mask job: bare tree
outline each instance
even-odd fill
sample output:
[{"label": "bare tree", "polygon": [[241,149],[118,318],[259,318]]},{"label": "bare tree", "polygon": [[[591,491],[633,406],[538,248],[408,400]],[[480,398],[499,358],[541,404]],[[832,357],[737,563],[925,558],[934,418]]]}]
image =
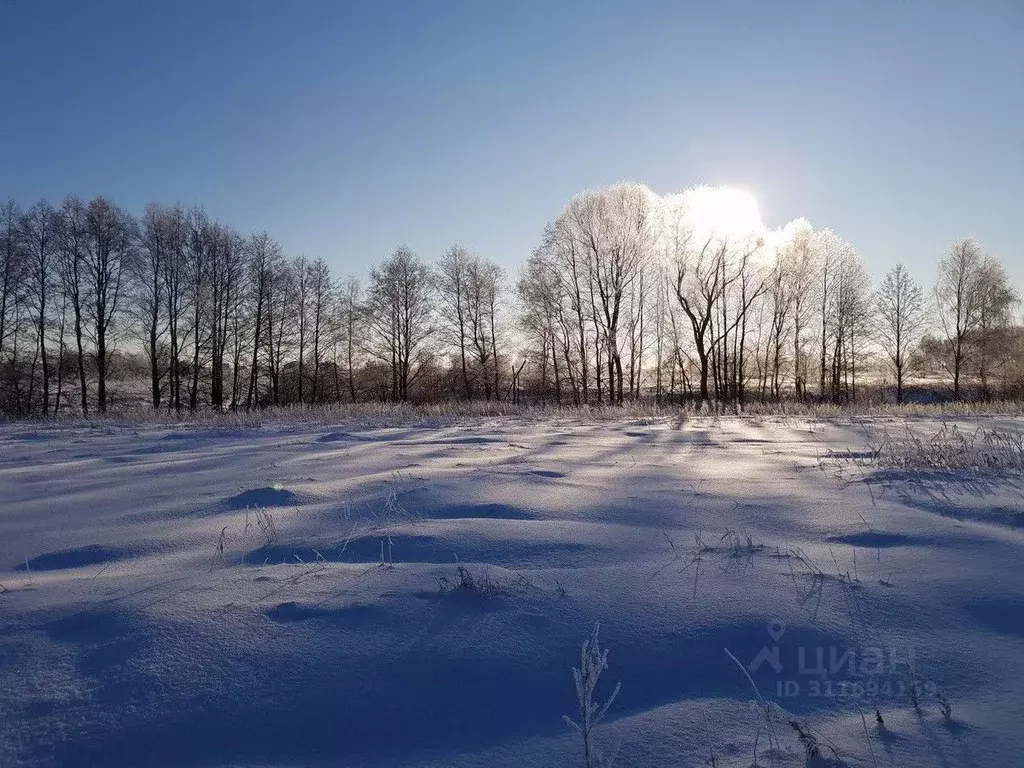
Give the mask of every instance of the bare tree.
[{"label": "bare tree", "polygon": [[371,348],[376,356],[390,366],[391,376],[390,398],[403,402],[409,400],[410,386],[423,369],[421,356],[425,350],[425,343],[434,332],[434,319],[431,304],[433,293],[433,281],[429,268],[407,247],[402,246],[371,272],[368,302],[368,321],[374,337]]},{"label": "bare tree", "polygon": [[305,402],[304,380],[306,374],[305,361],[310,323],[310,309],[311,305],[309,263],[303,254],[293,260],[290,266],[290,271],[292,275],[293,287],[295,334],[298,346],[297,357],[297,390],[296,395],[297,401],[301,404]]},{"label": "bare tree", "polygon": [[919,340],[923,324],[923,291],[910,275],[902,263],[898,263],[886,275],[874,298],[876,313],[876,325],[880,342],[888,364],[896,380],[897,403],[904,403],[904,382],[910,351]]},{"label": "bare tree", "polygon": [[165,374],[162,368],[161,342],[167,327],[165,296],[165,266],[170,245],[169,218],[168,210],[152,202],[143,214],[140,224],[140,249],[133,278],[137,315],[142,324],[150,370],[151,401],[154,408],[160,407],[162,398],[162,384]]},{"label": "bare tree", "polygon": [[473,399],[474,393],[469,370],[469,339],[467,311],[467,278],[468,264],[473,255],[461,245],[455,244],[443,254],[437,266],[437,286],[440,306],[439,317],[441,321],[440,327],[448,344],[456,348],[458,354],[465,399]]},{"label": "bare tree", "polygon": [[22,219],[22,237],[28,262],[27,296],[34,314],[35,333],[38,357],[41,363],[41,411],[46,416],[50,410],[50,388],[51,382],[50,357],[47,348],[48,326],[52,309],[48,303],[52,297],[57,277],[56,262],[56,214],[49,202],[42,200],[27,211]]},{"label": "bare tree", "polygon": [[270,379],[271,402],[275,405],[281,404],[283,397],[283,373],[298,327],[298,289],[294,265],[282,258],[272,266],[265,314],[266,324],[266,346],[267,366]]},{"label": "bare tree", "polygon": [[453,245],[442,257],[436,271],[437,294],[440,300],[439,320],[448,345],[454,348],[458,357],[464,395],[469,400],[477,396],[478,385],[482,384],[485,399],[499,396],[499,375],[497,341],[497,307],[501,286],[502,271],[497,265],[459,245]]},{"label": "bare tree", "polygon": [[694,249],[691,243],[692,234],[677,215],[668,224],[666,243],[668,257],[673,268],[670,277],[673,296],[689,323],[699,367],[699,394],[701,402],[710,402],[709,384],[711,345],[711,327],[717,305],[725,289],[721,267],[725,260],[726,246],[715,242],[714,237],[709,237]]},{"label": "bare tree", "polygon": [[280,245],[265,232],[261,232],[252,236],[249,243],[249,295],[248,299],[250,319],[253,331],[251,348],[252,353],[246,401],[247,411],[259,403],[259,385],[261,369],[261,358],[269,332],[267,318],[270,312],[269,306],[273,283],[283,257]]},{"label": "bare tree", "polygon": [[[231,334],[238,331],[239,325],[236,319],[242,309],[240,301],[245,265],[244,258],[246,253],[240,237],[236,232],[219,223],[212,223],[207,228],[205,236],[207,240],[206,278],[209,306],[207,316],[210,344],[210,404],[218,410],[224,408],[225,363]],[[232,401],[237,384],[236,378],[232,387]]]},{"label": "bare tree", "polygon": [[499,356],[499,303],[504,285],[504,272],[495,262],[482,258],[477,258],[472,265],[470,272],[471,301],[474,336],[474,345],[477,350],[477,361],[485,381],[485,399],[490,400],[492,383],[494,399],[501,399],[501,360]]},{"label": "bare tree", "polygon": [[[751,256],[763,246],[759,240],[735,245],[717,233],[706,234],[697,242],[686,216],[686,208],[673,205],[667,209],[663,239],[667,260],[670,265],[671,290],[677,304],[689,325],[699,370],[699,397],[702,402],[709,402],[711,397],[710,386],[713,372],[716,396],[723,399],[731,393],[740,396],[743,348],[737,337],[743,333],[746,315],[752,303],[765,292],[766,282],[763,275],[756,275],[752,269]],[[729,335],[733,334],[733,348],[730,355]],[[733,296],[731,314],[729,296]]]},{"label": "bare tree", "polygon": [[324,259],[316,258],[307,267],[306,281],[308,286],[309,297],[308,301],[309,305],[313,371],[311,385],[310,402],[317,403],[322,394],[321,377],[325,345],[334,316],[334,290],[329,268]]},{"label": "bare tree", "polygon": [[0,207],[0,294],[0,388],[0,406],[6,410],[17,411],[21,404],[12,396],[16,388],[18,373],[17,337],[22,321],[24,292],[23,285],[25,275],[28,270],[28,259],[22,236],[22,212],[13,200],[9,200]]},{"label": "bare tree", "polygon": [[251,242],[234,231],[232,237],[232,245],[233,261],[235,265],[237,282],[226,303],[227,307],[231,356],[232,379],[231,390],[231,409],[236,410],[241,403],[243,388],[246,380],[242,377],[243,357],[253,336],[249,300],[251,288],[249,283],[252,273],[250,264]]},{"label": "bare tree", "polygon": [[108,403],[107,384],[110,355],[113,349],[115,323],[121,312],[128,272],[136,255],[136,225],[132,217],[105,198],[96,198],[88,204],[86,219],[86,235],[84,253],[84,275],[89,297],[86,314],[89,321],[89,332],[94,343],[97,374],[97,407],[100,413],[105,413]]},{"label": "bare tree", "polygon": [[970,358],[970,338],[980,322],[980,293],[978,281],[984,259],[984,255],[980,246],[973,238],[964,238],[953,244],[945,257],[940,261],[935,293],[938,315],[943,333],[949,348],[949,355],[945,365],[953,380],[954,397],[961,399],[962,379]]},{"label": "bare tree", "polygon": [[338,291],[339,315],[339,327],[334,348],[335,395],[340,401],[341,395],[338,379],[339,370],[338,361],[338,348],[341,347],[346,367],[346,385],[349,401],[354,404],[357,400],[357,392],[355,378],[355,371],[358,352],[365,344],[360,332],[364,313],[361,286],[355,278],[349,276],[342,281]]},{"label": "bare tree", "polygon": [[189,371],[190,376],[188,388],[189,410],[194,411],[198,408],[200,380],[203,366],[209,353],[212,310],[211,289],[209,282],[210,264],[213,258],[214,239],[211,235],[212,225],[204,209],[196,205],[189,211],[187,217],[187,235],[185,243],[185,262],[188,333],[191,337],[192,356]]},{"label": "bare tree", "polygon": [[86,304],[88,297],[86,282],[84,278],[86,266],[86,242],[88,238],[88,208],[78,197],[68,197],[63,202],[58,214],[57,234],[59,243],[61,284],[64,295],[70,300],[73,312],[80,403],[82,414],[88,413],[88,391],[85,361],[85,330]]},{"label": "bare tree", "polygon": [[159,220],[159,225],[163,233],[163,252],[161,258],[161,287],[165,308],[164,313],[168,330],[168,408],[182,409],[182,359],[187,340],[188,322],[186,313],[188,306],[188,262],[186,246],[189,235],[187,218],[184,209],[179,205],[163,210]]}]

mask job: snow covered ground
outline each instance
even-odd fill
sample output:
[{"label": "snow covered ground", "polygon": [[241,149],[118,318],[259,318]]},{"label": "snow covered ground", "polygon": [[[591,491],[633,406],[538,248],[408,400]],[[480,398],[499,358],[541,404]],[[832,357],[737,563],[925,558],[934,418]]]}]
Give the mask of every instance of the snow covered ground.
[{"label": "snow covered ground", "polygon": [[[916,472],[875,466],[870,460],[881,429],[904,430],[895,419],[810,421],[763,417],[581,423],[501,420],[374,429],[303,424],[234,431],[206,427],[1,425],[0,437],[0,765],[582,766],[582,742],[562,718],[578,716],[571,669],[596,621],[610,662],[597,687],[599,700],[621,685],[595,740],[621,766],[783,765],[1024,766],[1024,484],[1014,470]],[[1024,421],[1004,418],[966,423],[1020,435]],[[939,423],[916,420],[914,431],[936,431]]]}]

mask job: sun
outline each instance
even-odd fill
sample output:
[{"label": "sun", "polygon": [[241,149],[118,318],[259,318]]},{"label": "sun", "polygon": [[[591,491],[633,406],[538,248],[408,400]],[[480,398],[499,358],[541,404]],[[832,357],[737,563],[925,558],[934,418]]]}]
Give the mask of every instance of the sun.
[{"label": "sun", "polygon": [[727,186],[704,186],[690,189],[685,193],[686,201],[686,214],[692,228],[697,233],[726,240],[742,240],[762,236],[766,229],[761,217],[760,208],[756,199],[751,193],[743,189]]}]

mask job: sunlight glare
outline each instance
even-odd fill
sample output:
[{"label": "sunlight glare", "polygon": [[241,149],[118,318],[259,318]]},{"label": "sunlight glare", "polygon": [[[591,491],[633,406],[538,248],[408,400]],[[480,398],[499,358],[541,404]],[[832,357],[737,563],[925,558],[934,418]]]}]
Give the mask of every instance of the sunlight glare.
[{"label": "sunlight glare", "polygon": [[688,216],[695,230],[706,233],[711,236],[732,240],[763,236],[766,228],[761,218],[760,209],[756,198],[749,192],[743,189],[726,186],[703,186],[686,191]]}]

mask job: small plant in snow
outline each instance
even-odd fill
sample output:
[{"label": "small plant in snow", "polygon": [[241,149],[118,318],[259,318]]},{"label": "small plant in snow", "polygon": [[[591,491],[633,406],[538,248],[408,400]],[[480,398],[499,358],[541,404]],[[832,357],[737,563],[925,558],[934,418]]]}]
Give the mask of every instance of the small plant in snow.
[{"label": "small plant in snow", "polygon": [[493,597],[504,593],[504,586],[490,574],[489,569],[484,568],[480,574],[474,575],[471,570],[462,564],[458,562],[454,580],[450,580],[446,577],[441,577],[439,588],[440,594],[449,594],[462,591],[478,594],[485,597]]},{"label": "small plant in snow", "polygon": [[217,562],[224,564],[225,556],[226,535],[227,527],[225,526],[220,532],[215,550],[210,566],[210,571],[212,572]]},{"label": "small plant in snow", "polygon": [[267,545],[273,544],[277,540],[278,536],[274,519],[269,510],[265,509],[256,509],[255,516],[257,526],[266,540]]},{"label": "small plant in snow", "polygon": [[821,756],[821,752],[822,746],[832,752],[834,757],[838,760],[839,756],[837,750],[832,746],[822,741],[814,734],[809,730],[807,726],[794,719],[790,721],[790,725],[797,735],[797,737],[805,751],[805,755],[809,758],[816,758]]},{"label": "small plant in snow", "polygon": [[380,541],[380,546],[379,565],[382,567],[393,567],[394,563],[393,556],[393,541],[390,535],[385,535]]},{"label": "small plant in snow", "polygon": [[[755,682],[746,668],[728,648],[724,648],[725,653],[739,668],[750,684],[757,699],[753,704],[760,712],[767,727],[769,744],[770,748],[777,750],[781,747],[774,728],[774,718],[780,716],[784,720],[787,716],[784,710],[774,702],[766,701],[761,694]],[[757,763],[757,748],[761,732],[760,720],[758,720],[757,729],[754,742],[754,748],[755,766]]]},{"label": "small plant in snow", "polygon": [[567,715],[563,716],[564,721],[579,734],[583,742],[585,768],[610,768],[614,761],[614,754],[606,758],[594,743],[594,733],[609,708],[619,693],[621,683],[617,683],[610,696],[603,703],[595,698],[596,690],[602,672],[608,668],[608,650],[599,646],[599,624],[595,624],[591,638],[584,641],[581,650],[581,665],[572,669],[579,711],[579,719],[575,720]]},{"label": "small plant in snow", "polygon": [[952,706],[947,696],[943,691],[939,691],[936,695],[940,707],[940,711],[943,717],[946,722],[951,722],[952,718]]},{"label": "small plant in snow", "polygon": [[[278,536],[274,519],[269,510],[257,507],[251,511],[247,506],[243,531],[243,538],[247,536],[249,530],[254,527],[257,529],[264,540],[264,546],[269,546],[277,541]],[[252,513],[252,519],[250,519],[250,510]]]},{"label": "small plant in snow", "polygon": [[393,551],[394,544],[391,533],[392,526],[402,522],[407,522],[411,516],[398,502],[396,492],[392,490],[389,494],[382,509],[374,515],[374,522],[370,530],[380,534],[380,566],[394,566]]},{"label": "small plant in snow", "polygon": [[920,700],[921,686],[912,660],[910,667],[911,679],[908,688],[908,693],[915,711],[920,713]]},{"label": "small plant in snow", "polygon": [[[717,768],[718,764],[711,738],[707,715],[706,712],[702,712],[706,738],[710,756],[706,763],[706,764],[711,766],[711,768]],[[755,764],[756,762],[756,744],[755,746]]]}]

